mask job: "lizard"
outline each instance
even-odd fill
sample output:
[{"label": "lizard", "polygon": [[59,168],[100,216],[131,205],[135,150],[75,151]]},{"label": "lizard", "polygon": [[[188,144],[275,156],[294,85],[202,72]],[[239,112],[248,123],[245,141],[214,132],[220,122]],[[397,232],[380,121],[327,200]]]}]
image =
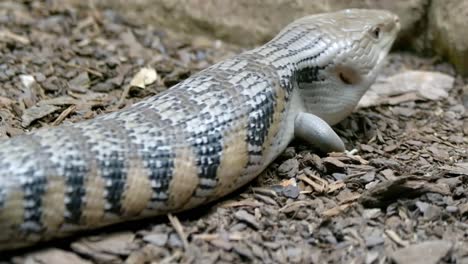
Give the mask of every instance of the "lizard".
[{"label": "lizard", "polygon": [[0,251],[29,246],[44,241],[116,223],[186,210],[220,198],[246,184],[258,175],[281,154],[294,138],[299,138],[323,152],[344,151],[346,146],[331,127],[349,115],[354,109],[361,97],[375,80],[400,28],[398,16],[388,11],[367,9],[348,9],[340,11],[310,15],[299,19],[288,25],[266,44],[219,62],[195,74],[165,91],[118,111],[101,115],[89,120],[42,129],[0,141]]}]

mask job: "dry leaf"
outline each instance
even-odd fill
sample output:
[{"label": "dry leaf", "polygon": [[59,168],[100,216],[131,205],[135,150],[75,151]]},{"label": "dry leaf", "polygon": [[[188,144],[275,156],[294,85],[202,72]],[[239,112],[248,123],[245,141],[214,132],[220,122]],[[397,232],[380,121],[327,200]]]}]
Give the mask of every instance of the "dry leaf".
[{"label": "dry leaf", "polygon": [[454,79],[452,76],[438,72],[424,71],[406,71],[401,73],[379,80],[371,86],[371,87],[362,98],[358,105],[360,107],[366,107],[384,104],[398,104],[405,101],[424,100],[439,100],[448,96],[448,91],[453,88],[454,83]]},{"label": "dry leaf", "polygon": [[151,84],[155,82],[158,78],[158,76],[156,70],[152,68],[142,68],[133,78],[130,83],[130,86],[138,87],[144,89],[146,86]]},{"label": "dry leaf", "polygon": [[34,121],[42,118],[60,109],[60,108],[56,106],[42,104],[38,106],[34,106],[25,110],[22,116],[22,127],[27,127]]}]

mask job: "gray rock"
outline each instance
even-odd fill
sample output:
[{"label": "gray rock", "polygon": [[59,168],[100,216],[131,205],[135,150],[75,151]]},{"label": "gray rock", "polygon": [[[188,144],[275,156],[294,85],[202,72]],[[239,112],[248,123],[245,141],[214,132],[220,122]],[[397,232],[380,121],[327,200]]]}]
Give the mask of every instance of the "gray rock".
[{"label": "gray rock", "polygon": [[300,191],[298,187],[293,185],[289,185],[285,187],[284,187],[282,191],[283,195],[286,197],[290,198],[295,199],[299,197]]},{"label": "gray rock", "polygon": [[[429,53],[441,55],[454,64],[461,73],[468,74],[468,35],[464,33],[465,26],[468,22],[468,1],[460,0],[445,1],[441,0],[398,0],[394,1],[374,0],[363,1],[359,0],[300,1],[296,0],[278,0],[274,1],[252,0],[225,1],[207,0],[149,0],[127,1],[104,0],[95,2],[102,7],[116,9],[130,21],[137,21],[143,24],[150,24],[186,33],[190,35],[202,35],[245,46],[257,45],[268,40],[287,24],[299,17],[322,12],[327,12],[347,8],[369,8],[388,9],[399,15],[401,23],[401,31],[395,45],[407,49],[409,48],[425,54]],[[81,4],[81,0],[68,0],[77,5]]]},{"label": "gray rock", "polygon": [[441,55],[454,65],[461,74],[468,75],[468,34],[466,34],[466,26],[468,23],[468,1],[460,0],[449,1],[439,0],[432,0],[428,15],[428,36],[430,47],[437,54]]},{"label": "gray rock", "polygon": [[[407,32],[406,36],[412,36],[413,30],[424,16],[429,0],[403,0],[393,1],[371,0],[367,1],[355,0],[347,1],[341,0],[315,1],[280,0],[274,1],[252,0],[226,1],[204,0],[166,0],[154,1],[150,0],[128,1],[102,0],[95,3],[102,6],[116,8],[128,17],[146,24],[154,24],[193,34],[207,35],[242,45],[256,45],[270,39],[274,35],[282,28],[296,18],[316,13],[325,12],[347,8],[375,8],[392,10],[400,16],[403,32]],[[80,0],[71,0],[79,5]]]}]

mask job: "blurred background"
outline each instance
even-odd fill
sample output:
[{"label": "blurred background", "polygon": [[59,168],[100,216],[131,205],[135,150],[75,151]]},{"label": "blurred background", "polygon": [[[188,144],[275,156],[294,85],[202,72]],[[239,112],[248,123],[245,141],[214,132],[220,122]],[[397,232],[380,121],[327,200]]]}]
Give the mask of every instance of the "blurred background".
[{"label": "blurred background", "polygon": [[103,7],[116,9],[133,21],[161,26],[192,34],[202,34],[236,44],[248,46],[261,44],[268,40],[284,26],[296,18],[311,14],[349,8],[374,8],[391,10],[400,16],[402,24],[402,30],[395,47],[401,49],[415,51],[420,54],[431,56],[437,55],[448,60],[455,65],[458,71],[466,76],[468,72],[468,35],[465,28],[468,24],[468,1],[462,0],[397,0],[393,1],[383,0],[329,0],[325,1],[279,0],[266,1],[260,0],[240,0],[236,1],[220,0],[137,0],[133,1],[117,0],[102,0],[89,2],[77,0],[66,0],[76,4],[93,4]]}]

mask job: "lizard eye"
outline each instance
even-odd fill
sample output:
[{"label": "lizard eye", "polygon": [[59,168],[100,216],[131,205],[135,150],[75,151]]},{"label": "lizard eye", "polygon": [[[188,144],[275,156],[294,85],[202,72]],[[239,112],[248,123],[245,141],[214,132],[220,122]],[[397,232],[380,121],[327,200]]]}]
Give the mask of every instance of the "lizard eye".
[{"label": "lizard eye", "polygon": [[371,33],[372,37],[376,39],[380,39],[379,38],[381,34],[381,29],[378,25],[377,27],[373,28],[370,33]]}]

